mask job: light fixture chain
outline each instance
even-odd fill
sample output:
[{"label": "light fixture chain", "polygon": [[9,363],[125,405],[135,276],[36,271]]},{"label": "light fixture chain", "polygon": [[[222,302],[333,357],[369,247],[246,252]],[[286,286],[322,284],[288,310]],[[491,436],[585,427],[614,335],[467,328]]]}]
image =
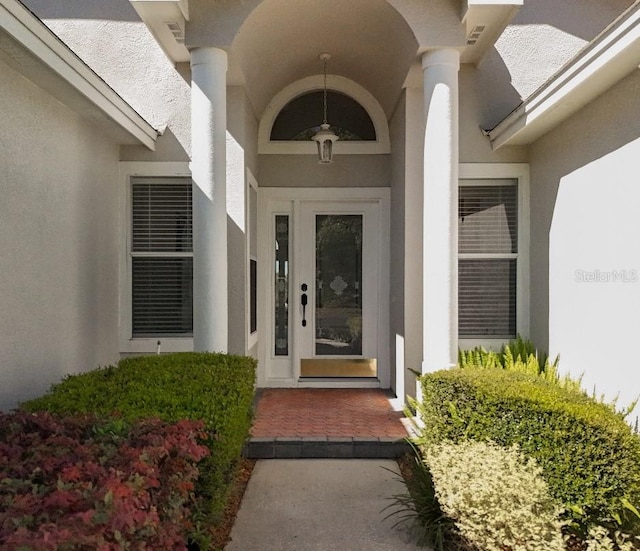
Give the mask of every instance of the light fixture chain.
[{"label": "light fixture chain", "polygon": [[327,59],[323,60],[324,68],[324,85],[323,106],[323,124],[327,124]]},{"label": "light fixture chain", "polygon": [[327,61],[331,58],[330,53],[321,53],[319,57],[323,62],[323,75],[324,79],[323,100],[323,122],[320,129],[316,132],[312,139],[317,143],[319,159],[319,163],[324,164],[329,164],[333,162],[333,145],[339,138],[330,129],[328,122],[328,118],[327,113],[328,109],[327,66]]}]

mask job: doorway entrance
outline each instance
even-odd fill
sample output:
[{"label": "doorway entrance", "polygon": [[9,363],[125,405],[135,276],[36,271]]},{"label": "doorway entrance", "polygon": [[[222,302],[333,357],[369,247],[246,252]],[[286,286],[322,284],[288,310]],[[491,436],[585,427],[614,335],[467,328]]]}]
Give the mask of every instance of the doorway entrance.
[{"label": "doorway entrance", "polygon": [[259,262],[262,294],[260,304],[265,306],[262,319],[260,384],[267,386],[389,386],[388,344],[388,190],[384,188],[334,189],[292,189],[269,188],[260,191],[260,253]]}]

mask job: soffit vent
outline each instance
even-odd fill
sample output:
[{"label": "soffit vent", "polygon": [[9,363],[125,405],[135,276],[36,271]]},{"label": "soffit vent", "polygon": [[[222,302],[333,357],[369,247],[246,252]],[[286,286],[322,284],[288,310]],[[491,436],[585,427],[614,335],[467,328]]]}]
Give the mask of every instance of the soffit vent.
[{"label": "soffit vent", "polygon": [[479,39],[486,27],[485,25],[475,25],[467,37],[466,45],[475,45]]},{"label": "soffit vent", "polygon": [[178,22],[172,21],[170,22],[165,22],[166,26],[167,26],[177,42],[180,44],[184,44],[185,40],[185,34],[183,29]]},{"label": "soffit vent", "polygon": [[190,61],[190,54],[185,45],[186,23],[188,19],[188,0],[129,0],[131,4],[165,53],[173,63]]}]

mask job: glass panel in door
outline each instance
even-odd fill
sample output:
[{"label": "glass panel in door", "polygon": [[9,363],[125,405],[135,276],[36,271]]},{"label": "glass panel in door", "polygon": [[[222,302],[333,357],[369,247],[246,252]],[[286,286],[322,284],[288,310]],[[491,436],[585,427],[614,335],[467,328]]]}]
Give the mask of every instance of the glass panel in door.
[{"label": "glass panel in door", "polygon": [[289,310],[288,305],[289,275],[289,216],[285,215],[275,215],[275,268],[274,281],[275,285],[274,294],[274,336],[275,348],[274,352],[275,356],[289,356]]},{"label": "glass panel in door", "polygon": [[362,259],[363,219],[362,215],[342,214],[316,215],[315,299],[315,356],[362,356],[362,328],[363,324],[362,299]]}]

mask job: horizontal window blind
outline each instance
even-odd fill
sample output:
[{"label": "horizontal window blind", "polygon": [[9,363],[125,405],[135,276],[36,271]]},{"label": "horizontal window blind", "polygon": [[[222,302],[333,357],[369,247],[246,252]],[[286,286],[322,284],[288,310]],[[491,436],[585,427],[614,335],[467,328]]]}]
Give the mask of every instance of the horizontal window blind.
[{"label": "horizontal window blind", "polygon": [[183,336],[192,334],[193,328],[193,258],[174,258],[168,257],[160,258],[138,257],[132,261],[132,285],[133,337],[164,336]]},{"label": "horizontal window blind", "polygon": [[132,202],[132,250],[136,252],[192,252],[192,212],[191,181],[183,179],[172,179],[168,178],[158,182],[152,182],[147,179],[140,181],[134,180]]},{"label": "horizontal window blind", "polygon": [[517,189],[515,185],[506,186],[461,186],[459,194],[459,253],[517,253]]},{"label": "horizontal window blind", "polygon": [[518,197],[516,180],[494,180],[490,181],[474,181],[472,185],[461,183],[459,190],[459,228],[458,305],[459,336],[463,338],[509,338],[515,336],[517,331],[517,303]]},{"label": "horizontal window blind", "polygon": [[461,259],[459,263],[459,335],[469,338],[497,337],[513,337],[516,333],[516,260],[512,259],[473,260]]},{"label": "horizontal window blind", "polygon": [[193,332],[193,258],[191,180],[187,178],[133,178],[132,183],[132,230],[131,234],[132,276],[132,334],[133,338],[164,336],[191,336]]}]

